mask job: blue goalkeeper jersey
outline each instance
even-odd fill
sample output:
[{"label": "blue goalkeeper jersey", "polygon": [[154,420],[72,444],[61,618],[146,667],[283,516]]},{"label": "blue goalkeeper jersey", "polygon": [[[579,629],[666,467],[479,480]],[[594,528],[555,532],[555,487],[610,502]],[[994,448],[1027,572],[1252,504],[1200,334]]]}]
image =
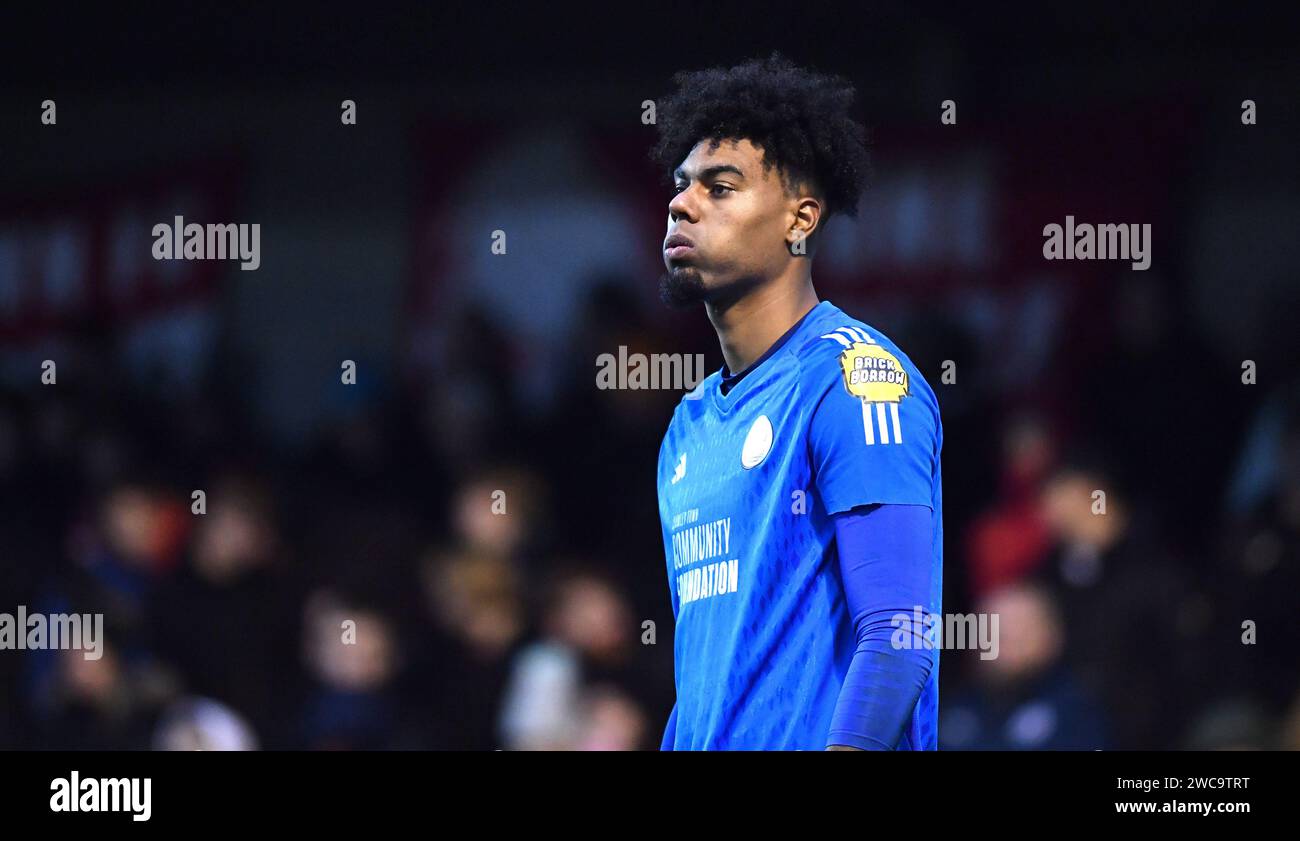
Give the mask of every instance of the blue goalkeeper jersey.
[{"label": "blue goalkeeper jersey", "polygon": [[[857,644],[835,555],[833,515],[862,505],[895,503],[927,506],[934,517],[930,604],[918,606],[935,618],[941,614],[942,544],[941,452],[942,430],[936,396],[911,361],[883,334],[822,300],[725,395],[720,391],[721,371],[711,374],[677,405],[661,446],[658,463],[658,496],[672,606],[676,622],[674,645],[677,701],[661,741],[663,749],[825,749],[836,701]],[[937,741],[938,668],[936,663],[897,749],[935,749]]]}]

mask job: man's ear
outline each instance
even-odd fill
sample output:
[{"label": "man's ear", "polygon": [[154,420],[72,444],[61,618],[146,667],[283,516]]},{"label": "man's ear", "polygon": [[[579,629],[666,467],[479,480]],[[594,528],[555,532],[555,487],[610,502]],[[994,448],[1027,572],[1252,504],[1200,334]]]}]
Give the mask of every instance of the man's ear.
[{"label": "man's ear", "polygon": [[820,200],[811,196],[801,196],[795,200],[791,225],[786,234],[787,246],[793,254],[799,255],[810,254],[812,249],[812,236],[819,228],[824,209]]}]

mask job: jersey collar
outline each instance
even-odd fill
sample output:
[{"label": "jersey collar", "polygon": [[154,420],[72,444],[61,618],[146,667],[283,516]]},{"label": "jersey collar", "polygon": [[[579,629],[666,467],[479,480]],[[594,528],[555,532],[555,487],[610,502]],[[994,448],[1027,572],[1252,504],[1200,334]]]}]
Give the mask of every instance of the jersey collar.
[{"label": "jersey collar", "polygon": [[[834,307],[829,301],[824,300],[819,302],[805,314],[751,364],[738,375],[731,375],[725,363],[719,372],[720,376],[718,381],[710,390],[710,395],[719,411],[724,412],[728,411],[753,382],[758,379],[755,375],[759,370],[764,365],[783,348],[788,345],[792,338],[821,314]],[[724,396],[721,388],[723,381],[731,378],[733,384]]]}]

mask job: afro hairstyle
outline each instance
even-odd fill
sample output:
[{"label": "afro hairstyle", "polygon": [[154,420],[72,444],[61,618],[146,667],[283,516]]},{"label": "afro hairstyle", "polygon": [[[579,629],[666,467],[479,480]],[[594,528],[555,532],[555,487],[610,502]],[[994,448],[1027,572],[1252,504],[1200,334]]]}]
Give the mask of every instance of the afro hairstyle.
[{"label": "afro hairstyle", "polygon": [[663,173],[671,173],[700,141],[708,139],[713,151],[725,140],[747,139],[763,150],[765,171],[776,168],[787,190],[801,183],[826,202],[826,213],[856,217],[858,199],[870,175],[870,159],[865,127],[851,117],[850,106],[856,92],[846,79],[798,67],[776,51],[767,60],[752,59],[733,67],[679,72],[672,79],[678,89],[660,102],[655,113],[659,139],[649,155]]}]

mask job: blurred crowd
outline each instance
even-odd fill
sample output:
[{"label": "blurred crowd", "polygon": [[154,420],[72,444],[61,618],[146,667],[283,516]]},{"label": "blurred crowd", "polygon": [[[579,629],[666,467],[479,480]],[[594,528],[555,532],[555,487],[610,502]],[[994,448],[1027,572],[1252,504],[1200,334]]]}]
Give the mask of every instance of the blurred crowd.
[{"label": "blurred crowd", "polygon": [[1219,352],[1182,312],[1176,293],[1153,276],[1122,279],[1106,316],[1099,350],[1087,349],[1073,366],[1067,353],[1054,358],[1044,389],[1058,388],[1050,399],[1018,401],[987,441],[997,447],[994,464],[949,468],[949,461],[971,459],[962,419],[946,412],[945,477],[966,484],[987,467],[998,492],[970,509],[958,543],[947,545],[946,610],[957,579],[968,609],[1000,615],[1000,651],[996,660],[945,652],[950,669],[941,677],[940,747],[950,749],[1300,749],[1300,628],[1290,606],[1300,578],[1300,385],[1291,373],[1269,388],[1255,384],[1239,360]]},{"label": "blurred crowd", "polygon": [[[654,484],[658,445],[679,392],[595,389],[595,359],[621,345],[649,353],[683,346],[625,285],[609,282],[583,302],[557,397],[540,413],[519,405],[520,370],[489,313],[466,311],[447,330],[433,382],[386,376],[298,447],[276,446],[255,424],[238,365],[217,360],[202,387],[180,395],[141,392],[115,366],[111,334],[81,336],[60,363],[58,383],[0,393],[0,611],[103,612],[106,642],[98,661],[74,652],[0,651],[0,748],[134,749],[654,749],[673,701],[672,618]],[[986,611],[1000,615],[999,658],[944,652],[939,736],[944,749],[1300,748],[1300,626],[1291,609],[1300,576],[1300,387],[1241,386],[1236,361],[1217,358],[1184,319],[1170,316],[1168,291],[1143,283],[1120,295],[1101,351],[1052,359],[1042,381],[1009,390],[981,378],[948,387],[931,378],[945,416],[946,612]],[[917,317],[893,337],[927,373],[971,342],[954,324]],[[702,314],[689,313],[696,330],[693,340],[711,341]]]}]

